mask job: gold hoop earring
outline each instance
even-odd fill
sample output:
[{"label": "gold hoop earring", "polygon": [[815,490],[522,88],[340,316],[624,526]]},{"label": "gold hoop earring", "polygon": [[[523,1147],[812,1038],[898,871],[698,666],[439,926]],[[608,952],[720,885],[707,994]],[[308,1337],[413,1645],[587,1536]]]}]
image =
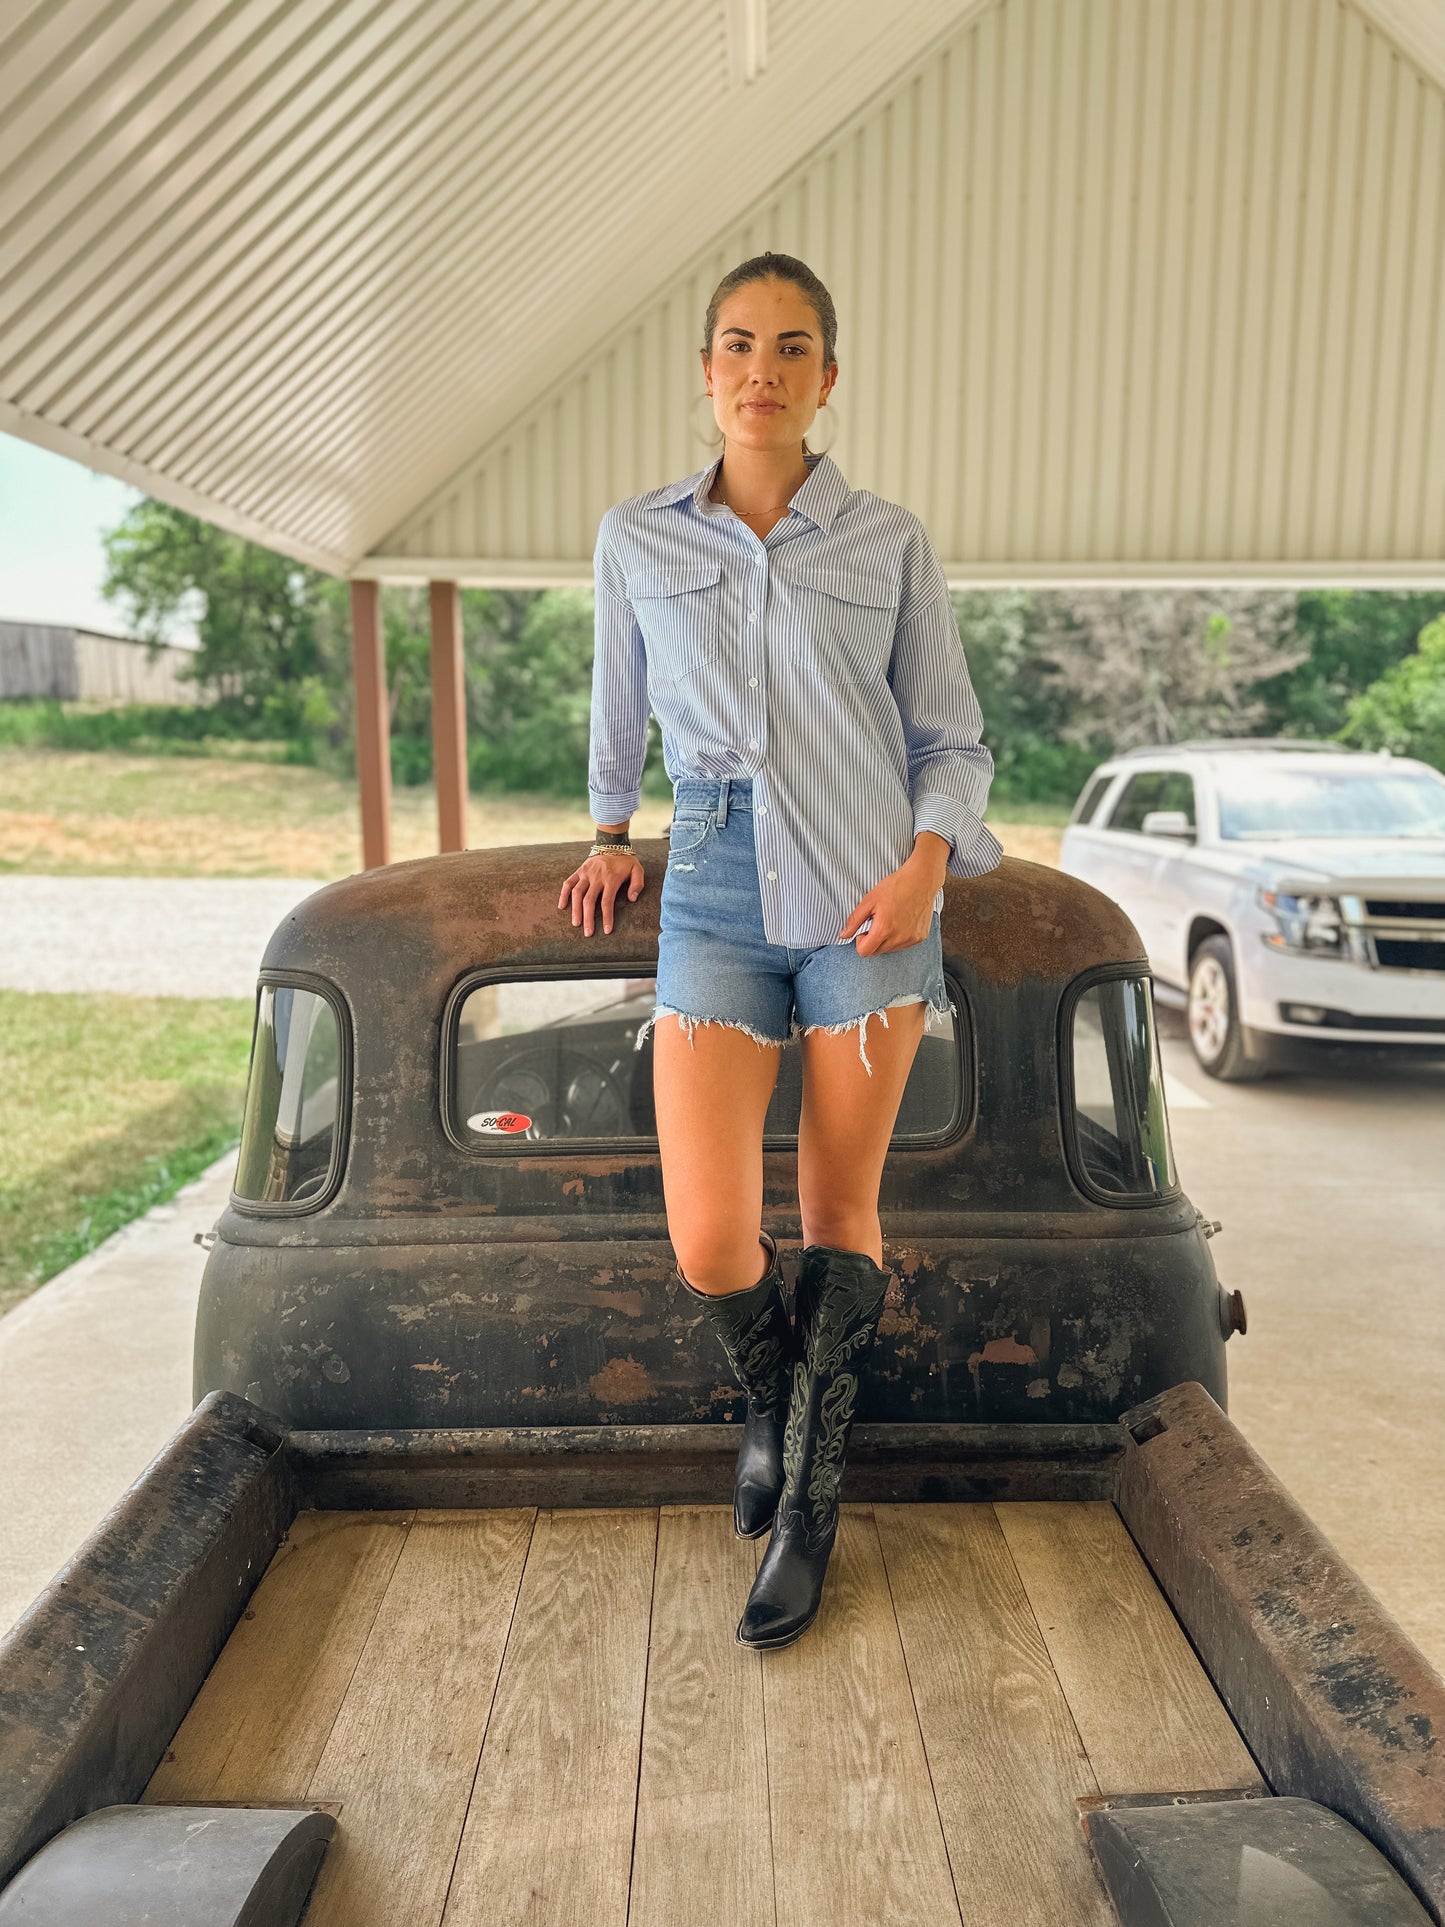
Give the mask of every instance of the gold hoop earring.
[{"label": "gold hoop earring", "polygon": [[822,413],[823,409],[827,408],[833,425],[827,443],[820,448],[814,438],[817,420],[817,415],[807,437],[810,452],[820,455],[829,453],[836,443],[840,432],[839,419],[836,407],[826,402],[820,405],[818,413]]},{"label": "gold hoop earring", "polygon": [[[694,398],[690,412],[690,424],[694,438],[715,449],[721,446],[724,439],[717,423],[712,396],[705,391],[702,396]],[[708,419],[706,427],[698,421],[697,407],[700,401],[706,404],[708,411]]]}]

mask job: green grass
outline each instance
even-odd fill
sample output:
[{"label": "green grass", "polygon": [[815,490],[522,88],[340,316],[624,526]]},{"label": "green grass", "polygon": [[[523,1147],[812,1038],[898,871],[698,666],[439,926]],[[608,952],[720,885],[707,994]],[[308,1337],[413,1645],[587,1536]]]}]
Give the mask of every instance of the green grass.
[{"label": "green grass", "polygon": [[169,1197],[237,1142],[253,1016],[251,1000],[183,1000],[0,991],[0,1087],[6,1095],[6,1126],[0,1134],[0,1313],[122,1226]]}]

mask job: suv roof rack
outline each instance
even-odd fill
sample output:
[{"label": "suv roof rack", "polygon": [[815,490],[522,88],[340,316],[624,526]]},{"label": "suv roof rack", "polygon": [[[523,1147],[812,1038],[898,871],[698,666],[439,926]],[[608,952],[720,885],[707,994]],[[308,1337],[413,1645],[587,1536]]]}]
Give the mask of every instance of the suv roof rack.
[{"label": "suv roof rack", "polygon": [[1367,754],[1340,743],[1310,739],[1253,737],[1192,739],[1175,743],[1137,746],[1117,752],[1111,760],[1118,761],[1145,756],[1157,756],[1178,751],[1226,751],[1285,750],[1352,755]]}]

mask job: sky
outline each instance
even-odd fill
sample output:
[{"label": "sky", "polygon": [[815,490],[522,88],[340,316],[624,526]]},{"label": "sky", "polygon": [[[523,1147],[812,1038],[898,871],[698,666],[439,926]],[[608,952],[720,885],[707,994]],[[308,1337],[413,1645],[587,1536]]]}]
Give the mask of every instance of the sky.
[{"label": "sky", "polygon": [[[11,435],[0,433],[0,620],[56,623],[122,634],[129,632],[122,606],[106,602],[99,591],[105,567],[100,535],[115,525],[130,506],[143,499],[141,490]],[[194,641],[194,627],[178,620],[168,639],[178,642]]]}]

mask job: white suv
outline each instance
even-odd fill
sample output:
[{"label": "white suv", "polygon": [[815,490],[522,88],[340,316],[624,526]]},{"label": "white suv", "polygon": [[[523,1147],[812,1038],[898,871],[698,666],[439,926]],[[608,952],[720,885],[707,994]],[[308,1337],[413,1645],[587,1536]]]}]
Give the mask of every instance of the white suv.
[{"label": "white suv", "polygon": [[1308,1058],[1308,1043],[1360,1044],[1437,1055],[1445,1052],[1445,776],[1418,760],[1285,739],[1220,739],[1129,751],[1100,766],[1084,788],[1062,837],[1061,867],[1111,895],[1132,919],[1147,950],[1159,1001],[1186,1008],[1192,1047],[1204,1070],[1221,1079],[1241,1081]]}]

